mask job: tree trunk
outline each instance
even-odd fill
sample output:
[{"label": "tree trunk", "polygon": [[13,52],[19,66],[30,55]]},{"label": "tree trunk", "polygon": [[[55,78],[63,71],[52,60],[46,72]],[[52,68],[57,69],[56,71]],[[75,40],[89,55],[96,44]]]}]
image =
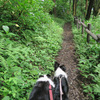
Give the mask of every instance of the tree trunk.
[{"label": "tree trunk", "polygon": [[86,18],[84,19],[89,20],[91,14],[91,10],[93,6],[94,0],[90,0],[89,3],[89,4],[86,17]]},{"label": "tree trunk", "polygon": [[73,15],[76,16],[76,0],[73,0]]},{"label": "tree trunk", "polygon": [[[88,4],[88,0],[86,0],[86,10],[87,12]],[[85,16],[86,18],[86,14],[85,12]]]}]

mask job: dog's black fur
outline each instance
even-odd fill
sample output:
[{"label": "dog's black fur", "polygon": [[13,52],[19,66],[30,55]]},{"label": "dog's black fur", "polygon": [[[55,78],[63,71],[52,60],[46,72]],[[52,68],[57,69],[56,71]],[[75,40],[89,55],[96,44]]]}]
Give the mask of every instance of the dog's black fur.
[{"label": "dog's black fur", "polygon": [[[63,77],[62,78],[61,81],[63,94],[62,96],[62,100],[68,100],[68,95],[67,97],[68,93],[68,88],[69,90],[68,85],[67,79],[64,75],[63,76],[61,72],[61,75],[59,72],[59,76],[54,76],[55,90],[54,96],[54,100],[60,100],[60,90],[59,86],[60,88],[59,78]],[[64,71],[65,73],[66,69],[64,65],[61,65],[58,63],[56,61],[54,67],[56,73],[57,69],[58,68],[59,68],[63,71]]]},{"label": "dog's black fur", "polygon": [[[50,100],[49,91],[49,86],[50,82],[48,81],[37,81],[33,88],[33,89],[30,95],[29,100]],[[52,86],[53,98],[54,96],[53,100],[60,100],[60,88],[59,77],[63,79],[61,81],[63,94],[62,96],[62,100],[68,100],[68,95],[67,97],[68,93],[68,84],[67,79],[66,75],[67,77],[66,73],[64,76],[63,74],[59,72],[59,75],[58,76],[54,76],[55,89],[54,86]],[[62,73],[63,71],[65,74],[66,69],[64,65],[60,65],[59,63],[55,62],[54,69],[55,69],[55,73],[59,67],[60,68]],[[39,77],[42,78],[40,77],[44,78],[44,76]],[[48,76],[47,77],[50,79]]]},{"label": "dog's black fur", "polygon": [[[50,100],[49,93],[49,83],[50,85],[49,81],[39,81],[37,82],[36,82],[35,86],[34,86],[29,98],[29,100]],[[52,85],[52,91],[54,95],[54,87]],[[41,78],[41,77],[40,76],[40,78]]]}]

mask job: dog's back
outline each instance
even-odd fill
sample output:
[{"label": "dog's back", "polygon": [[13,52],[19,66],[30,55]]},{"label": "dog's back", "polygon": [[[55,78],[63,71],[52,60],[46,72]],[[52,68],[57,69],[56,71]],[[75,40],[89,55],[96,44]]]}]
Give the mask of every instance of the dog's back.
[{"label": "dog's back", "polygon": [[48,89],[49,82],[37,82],[32,91],[30,95],[30,96],[29,100],[49,100],[48,94],[49,96],[48,92],[49,88]]},{"label": "dog's back", "polygon": [[62,95],[62,100],[68,100],[68,95],[67,97],[68,91],[68,83],[66,78],[61,75],[60,74],[60,78],[59,77],[55,77],[54,80],[55,86],[54,99],[55,100],[60,100],[60,91],[61,93],[60,88],[60,79],[61,77],[61,85],[63,94]]},{"label": "dog's back", "polygon": [[[68,89],[70,89],[68,87],[67,74],[65,73],[66,69],[64,65],[59,66],[61,65],[60,64],[56,62],[54,66],[55,68],[54,82],[55,84],[55,92],[54,97],[55,99],[53,100],[60,100],[60,91],[61,93],[60,88],[60,84],[61,84],[62,92],[63,92],[62,96],[62,100],[68,100],[68,95],[67,97],[68,93]],[[61,83],[60,82],[61,79]]]},{"label": "dog's back", "polygon": [[53,86],[51,87],[54,88],[54,83],[46,76],[42,76],[44,77],[39,78],[36,83],[35,86],[34,86],[29,98],[29,100],[50,100],[49,93],[49,85]]}]

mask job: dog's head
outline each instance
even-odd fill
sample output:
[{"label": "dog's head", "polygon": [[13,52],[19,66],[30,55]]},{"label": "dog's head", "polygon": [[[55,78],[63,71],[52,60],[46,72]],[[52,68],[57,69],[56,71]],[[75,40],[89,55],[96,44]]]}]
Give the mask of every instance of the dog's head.
[{"label": "dog's head", "polygon": [[56,61],[54,65],[55,71],[54,76],[55,82],[59,83],[58,82],[59,77],[63,77],[67,80],[66,67],[63,65],[61,65],[57,62]]},{"label": "dog's head", "polygon": [[49,84],[51,84],[54,88],[55,86],[53,82],[50,78],[50,75],[40,75],[38,80],[36,81],[39,82],[49,82]]},{"label": "dog's head", "polygon": [[54,67],[55,72],[59,66],[59,68],[60,68],[65,72],[66,71],[66,67],[63,65],[61,65],[57,62],[55,62]]}]

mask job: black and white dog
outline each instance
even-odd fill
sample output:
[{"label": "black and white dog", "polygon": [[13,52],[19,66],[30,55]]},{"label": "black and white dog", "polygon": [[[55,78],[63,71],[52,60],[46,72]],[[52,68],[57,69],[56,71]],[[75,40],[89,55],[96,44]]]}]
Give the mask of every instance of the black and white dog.
[{"label": "black and white dog", "polygon": [[[53,100],[54,88],[55,86],[53,82],[47,75],[44,75],[38,79],[34,87],[33,88],[33,89],[30,95],[29,100]],[[52,91],[51,92],[51,90],[52,90]]]},{"label": "black and white dog", "polygon": [[54,68],[55,72],[54,77],[55,89],[54,96],[54,100],[68,100],[68,86],[67,75],[65,71],[66,71],[66,69],[64,65],[61,65],[57,62],[55,62]]}]

